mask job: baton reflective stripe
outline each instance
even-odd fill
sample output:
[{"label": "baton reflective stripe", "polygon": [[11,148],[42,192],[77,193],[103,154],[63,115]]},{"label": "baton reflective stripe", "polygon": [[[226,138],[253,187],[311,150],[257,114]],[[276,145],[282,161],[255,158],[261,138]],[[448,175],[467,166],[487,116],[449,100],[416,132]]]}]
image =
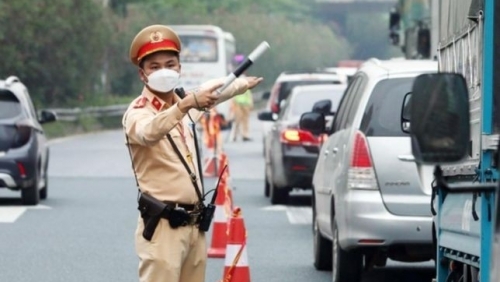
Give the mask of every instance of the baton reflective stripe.
[{"label": "baton reflective stripe", "polygon": [[266,51],[270,48],[270,45],[265,41],[264,40],[261,44],[260,43],[245,60],[245,61],[238,66],[235,71],[227,76],[223,86],[216,90],[216,91],[219,95],[238,77],[244,72]]}]

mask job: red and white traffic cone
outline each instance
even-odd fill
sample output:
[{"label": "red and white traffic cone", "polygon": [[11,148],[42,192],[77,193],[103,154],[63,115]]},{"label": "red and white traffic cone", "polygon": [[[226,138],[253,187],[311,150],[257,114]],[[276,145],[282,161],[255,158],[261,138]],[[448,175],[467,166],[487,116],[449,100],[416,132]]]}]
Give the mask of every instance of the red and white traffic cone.
[{"label": "red and white traffic cone", "polygon": [[227,155],[223,152],[221,152],[218,159],[219,164],[218,165],[218,170],[217,175],[221,175],[222,171],[223,173],[224,168],[228,163],[227,159]]},{"label": "red and white traffic cone", "polygon": [[206,177],[215,177],[219,176],[218,171],[220,171],[220,157],[215,149],[213,149],[209,154],[209,156],[204,157],[203,166],[203,175]]},{"label": "red and white traffic cone", "polygon": [[224,258],[226,253],[227,233],[227,225],[229,214],[226,210],[226,198],[225,187],[227,184],[227,174],[224,173],[221,177],[220,182],[218,187],[216,187],[217,191],[217,196],[215,202],[216,207],[214,216],[212,237],[211,240],[211,247],[207,250],[208,257],[213,258]]},{"label": "red and white traffic cone", "polygon": [[225,264],[223,278],[222,282],[250,282],[250,271],[248,261],[246,243],[246,230],[240,208],[236,207],[233,211],[232,217],[229,220],[228,227],[229,231],[227,241]]}]

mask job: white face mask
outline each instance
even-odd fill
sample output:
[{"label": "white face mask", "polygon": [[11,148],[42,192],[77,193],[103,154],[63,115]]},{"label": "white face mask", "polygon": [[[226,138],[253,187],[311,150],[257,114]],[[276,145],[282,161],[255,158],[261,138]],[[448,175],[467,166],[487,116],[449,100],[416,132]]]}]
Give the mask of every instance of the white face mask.
[{"label": "white face mask", "polygon": [[179,72],[166,68],[155,71],[148,76],[147,75],[148,81],[147,85],[152,89],[156,91],[164,93],[171,91],[174,87],[178,85],[180,76]]}]

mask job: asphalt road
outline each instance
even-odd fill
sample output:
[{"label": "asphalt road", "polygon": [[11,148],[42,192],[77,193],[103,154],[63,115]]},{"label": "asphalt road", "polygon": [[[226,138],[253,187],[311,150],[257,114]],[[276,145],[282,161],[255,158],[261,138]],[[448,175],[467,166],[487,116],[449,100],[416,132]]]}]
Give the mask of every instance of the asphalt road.
[{"label": "asphalt road", "polygon": [[[0,275],[0,281],[19,282],[63,282],[137,281],[137,258],[134,251],[134,232],[137,219],[136,200],[137,193],[127,150],[124,144],[124,137],[122,131],[109,131],[52,141],[49,175],[49,198],[33,208],[20,205],[19,194],[0,189]],[[293,196],[289,206],[270,206],[269,200],[263,196],[263,165],[260,127],[258,121],[253,117],[251,126],[254,142],[227,143],[225,147],[229,160],[235,205],[241,206],[248,234],[248,258],[252,281],[284,282],[295,281],[331,281],[331,272],[317,272],[312,265],[312,247],[310,193],[298,193]],[[365,274],[363,282],[430,281],[433,273],[431,263],[414,265],[408,264],[391,264],[387,269],[378,269]],[[206,281],[214,282],[221,280],[224,267],[224,259],[208,259]],[[215,187],[213,179],[206,179],[207,189]],[[207,241],[210,246],[210,236]]]}]

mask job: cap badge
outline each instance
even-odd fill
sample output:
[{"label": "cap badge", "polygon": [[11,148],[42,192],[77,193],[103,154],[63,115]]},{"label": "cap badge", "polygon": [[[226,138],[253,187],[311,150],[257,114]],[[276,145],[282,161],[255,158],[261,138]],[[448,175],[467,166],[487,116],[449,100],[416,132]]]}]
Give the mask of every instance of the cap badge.
[{"label": "cap badge", "polygon": [[161,32],[157,31],[155,31],[150,34],[151,43],[155,43],[160,42],[163,40],[163,36]]}]

